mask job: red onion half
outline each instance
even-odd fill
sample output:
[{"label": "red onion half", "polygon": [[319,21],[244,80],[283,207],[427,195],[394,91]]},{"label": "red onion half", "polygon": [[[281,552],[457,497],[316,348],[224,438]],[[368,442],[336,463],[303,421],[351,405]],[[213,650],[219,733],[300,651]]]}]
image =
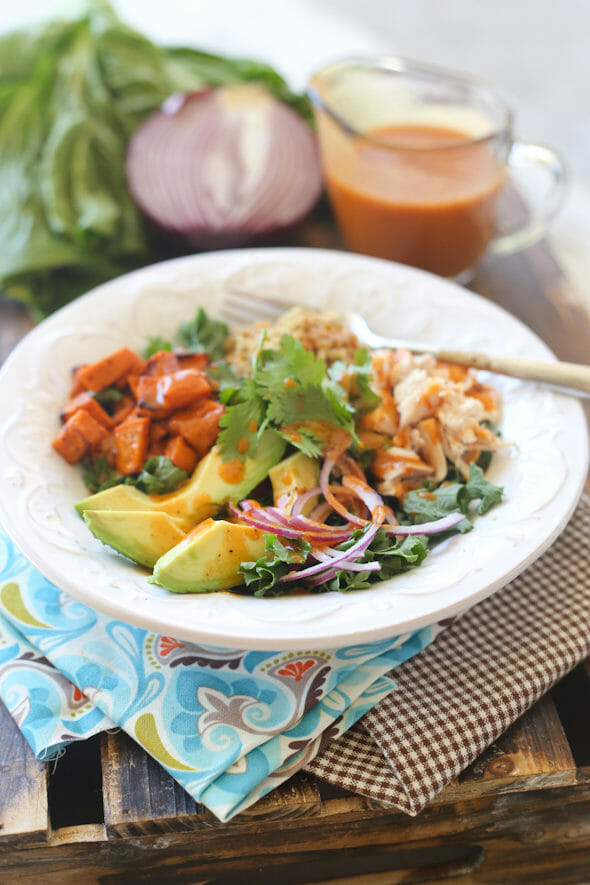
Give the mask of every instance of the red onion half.
[{"label": "red onion half", "polygon": [[136,131],[130,142],[127,157],[127,182],[134,200],[146,216],[162,230],[182,238],[194,248],[204,249],[240,246],[293,226],[313,208],[322,191],[322,180],[315,135],[295,111],[275,98],[260,84],[240,84],[183,95],[174,95]]}]

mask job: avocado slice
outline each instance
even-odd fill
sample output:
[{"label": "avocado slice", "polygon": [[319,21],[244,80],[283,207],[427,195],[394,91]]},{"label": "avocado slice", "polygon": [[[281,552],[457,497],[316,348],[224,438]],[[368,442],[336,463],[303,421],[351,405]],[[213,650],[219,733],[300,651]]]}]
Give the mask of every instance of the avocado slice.
[{"label": "avocado slice", "polygon": [[209,518],[199,524],[179,543],[163,555],[155,564],[153,576],[147,580],[179,593],[197,593],[222,590],[243,584],[243,579],[238,570],[241,562],[255,560],[263,555],[265,547],[265,534],[256,528],[243,524]]},{"label": "avocado slice", "polygon": [[108,510],[100,511],[85,510],[82,516],[94,536],[120,553],[140,564],[151,568],[162,555],[181,541],[186,535],[182,522],[164,512],[144,510],[140,511],[122,511]]},{"label": "avocado slice", "polygon": [[[272,485],[274,502],[277,503],[281,495],[292,493],[297,494],[319,486],[320,470],[318,461],[299,451],[281,461],[269,470],[269,477]],[[304,505],[302,513],[307,516],[317,503],[317,498],[313,498]]]},{"label": "avocado slice", "polygon": [[216,513],[219,509],[231,501],[235,502],[243,498],[268,475],[269,469],[279,461],[283,454],[286,444],[277,434],[269,430],[262,435],[257,448],[256,456],[242,461],[223,461],[220,451],[216,446],[201,459],[189,480],[175,492],[157,495],[147,494],[130,485],[120,484],[82,499],[75,505],[78,512],[105,510],[134,511],[146,510],[163,512],[181,521],[183,527],[188,531],[197,523]]}]

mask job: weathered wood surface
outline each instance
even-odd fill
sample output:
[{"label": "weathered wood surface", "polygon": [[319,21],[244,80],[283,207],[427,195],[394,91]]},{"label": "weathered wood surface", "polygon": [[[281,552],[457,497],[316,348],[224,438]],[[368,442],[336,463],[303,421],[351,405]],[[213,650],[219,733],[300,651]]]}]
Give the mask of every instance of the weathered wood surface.
[{"label": "weathered wood surface", "polygon": [[[89,756],[99,751],[83,744],[76,765],[100,765],[103,787],[92,814],[71,802],[70,792],[50,788],[60,771],[70,765],[72,781],[77,780],[72,752],[59,761],[57,770],[37,762],[3,706],[0,710],[0,881],[67,885],[169,882],[221,884],[245,883],[295,885],[328,883],[344,885],[391,885],[422,882],[573,885],[590,882],[590,667],[587,661],[530,711],[415,819],[301,773],[229,824],[220,824],[210,812],[195,803],[159,766],[122,733],[101,736],[100,759]],[[523,319],[562,358],[589,362],[590,317],[575,298],[545,243],[511,258],[485,259],[471,288]],[[21,306],[0,299],[0,363],[32,324]],[[320,211],[292,242],[324,248],[343,248]],[[68,826],[54,824],[64,818],[64,808],[68,809]]]}]

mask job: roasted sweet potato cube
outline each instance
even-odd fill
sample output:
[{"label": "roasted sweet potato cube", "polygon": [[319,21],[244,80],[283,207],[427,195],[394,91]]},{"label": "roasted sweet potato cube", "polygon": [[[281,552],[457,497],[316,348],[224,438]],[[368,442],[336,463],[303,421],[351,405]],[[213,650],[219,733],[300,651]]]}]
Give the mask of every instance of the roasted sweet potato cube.
[{"label": "roasted sweet potato cube", "polygon": [[204,370],[210,362],[208,354],[206,353],[181,352],[176,354],[180,369],[192,368]]},{"label": "roasted sweet potato cube", "polygon": [[88,390],[99,391],[112,385],[131,371],[132,367],[137,366],[138,360],[143,365],[138,356],[128,348],[124,347],[106,357],[92,364],[87,365],[80,369],[78,376],[81,384]]},{"label": "roasted sweet potato cube", "polygon": [[66,421],[79,409],[84,409],[96,420],[106,428],[111,428],[113,425],[113,420],[89,391],[84,391],[73,397],[63,410],[61,414],[62,420]]},{"label": "roasted sweet potato cube", "polygon": [[213,400],[204,399],[190,407],[177,412],[168,419],[168,428],[172,433],[181,435],[195,450],[200,458],[207,453],[216,441],[219,429],[219,421],[225,410],[223,405]]},{"label": "roasted sweet potato cube", "polygon": [[68,420],[65,424],[75,427],[87,442],[91,448],[98,446],[107,435],[107,429],[88,412],[84,409],[78,409]]},{"label": "roasted sweet potato cube", "polygon": [[183,408],[198,399],[208,395],[211,389],[206,377],[202,371],[195,369],[185,369],[158,377],[143,375],[139,378],[137,389],[137,401],[140,408],[144,408],[158,410],[163,409],[174,410]]},{"label": "roasted sweet potato cube", "polygon": [[82,364],[73,368],[71,374],[71,378],[72,382],[71,384],[70,395],[72,398],[82,392],[86,390],[86,387],[81,383],[80,378],[80,373],[86,368],[86,364]]},{"label": "roasted sweet potato cube", "polygon": [[135,474],[140,472],[146,459],[149,441],[150,418],[135,416],[132,414],[121,423],[114,428],[115,447],[115,466],[117,471],[123,475]]},{"label": "roasted sweet potato cube", "polygon": [[52,445],[55,450],[70,464],[76,464],[84,457],[89,448],[89,444],[77,428],[68,421],[62,428],[58,436],[53,440]]},{"label": "roasted sweet potato cube", "polygon": [[115,405],[112,416],[113,424],[118,424],[125,420],[135,408],[133,399],[129,396],[123,395],[122,399],[118,402]]},{"label": "roasted sweet potato cube", "polygon": [[169,374],[178,371],[181,367],[179,361],[174,353],[169,351],[158,351],[147,360],[143,374],[150,376],[154,376],[158,377],[165,374]]},{"label": "roasted sweet potato cube", "polygon": [[172,462],[175,466],[188,472],[192,473],[196,465],[198,457],[196,451],[184,440],[182,436],[178,435],[168,440],[165,447],[164,453]]}]

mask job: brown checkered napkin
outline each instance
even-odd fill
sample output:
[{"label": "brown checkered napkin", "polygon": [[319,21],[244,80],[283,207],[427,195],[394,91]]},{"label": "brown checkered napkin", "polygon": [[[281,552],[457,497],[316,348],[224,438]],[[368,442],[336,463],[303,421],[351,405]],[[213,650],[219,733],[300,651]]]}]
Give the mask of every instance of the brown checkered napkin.
[{"label": "brown checkered napkin", "polygon": [[319,777],[415,815],[552,686],[590,653],[590,496],[584,495],[572,520],[554,545],[517,579],[455,621],[425,651],[392,672],[397,690],[382,701],[342,738],[329,746],[306,767]]}]

